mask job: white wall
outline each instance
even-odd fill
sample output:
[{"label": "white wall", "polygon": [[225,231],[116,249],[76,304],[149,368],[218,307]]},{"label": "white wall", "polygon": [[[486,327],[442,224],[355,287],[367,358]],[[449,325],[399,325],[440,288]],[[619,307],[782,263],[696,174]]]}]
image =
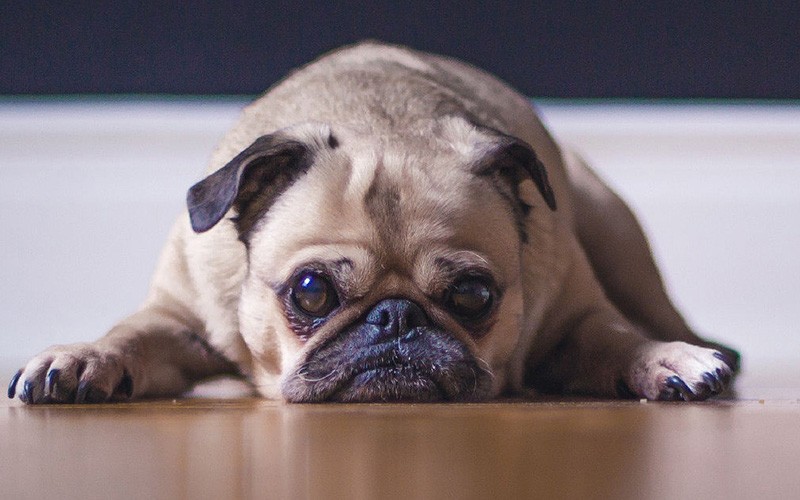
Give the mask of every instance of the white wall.
[{"label": "white wall", "polygon": [[[214,144],[238,114],[243,102],[206,100],[122,101],[85,101],[0,102],[0,356],[20,360],[51,344],[94,339],[137,306],[144,295],[157,254],[175,215],[181,209],[186,188],[199,178]],[[800,105],[730,105],[571,104],[547,102],[541,107],[556,136],[578,149],[633,206],[642,219],[676,301],[699,331],[741,348],[751,365],[798,358],[800,313],[800,272],[798,264],[800,245]]]},{"label": "white wall", "polygon": [[800,358],[800,306],[800,121],[800,106],[702,105],[596,105],[547,107],[544,111],[558,137],[577,147],[631,204],[645,226],[663,273],[676,302],[699,332],[739,347],[752,366],[786,362]]},{"label": "white wall", "polygon": [[0,354],[16,358],[29,356],[50,344],[94,339],[135,308],[144,297],[157,255],[175,216],[181,210],[186,189],[201,176],[207,159],[218,138],[237,116],[241,103],[189,102],[146,102],[142,103],[93,101],[76,103],[7,104],[0,106],[0,303]]}]

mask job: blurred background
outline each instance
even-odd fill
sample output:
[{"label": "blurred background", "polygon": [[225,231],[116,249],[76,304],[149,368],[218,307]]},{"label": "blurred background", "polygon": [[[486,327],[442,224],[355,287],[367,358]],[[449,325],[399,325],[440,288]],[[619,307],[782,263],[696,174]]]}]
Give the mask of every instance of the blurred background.
[{"label": "blurred background", "polygon": [[796,2],[581,2],[453,2],[211,2],[56,2],[7,0],[0,3],[0,356],[9,364],[18,363],[50,344],[94,339],[137,306],[145,293],[158,252],[182,204],[185,190],[200,177],[212,148],[245,104],[293,68],[339,45],[371,37],[457,57],[493,72],[533,99],[558,139],[581,152],[639,214],[674,298],[698,331],[741,348],[751,386],[776,386],[789,381],[774,376],[800,359],[800,269],[800,100],[800,4]]},{"label": "blurred background", "polygon": [[6,0],[0,4],[0,94],[166,94],[187,95],[256,94],[291,69],[330,49],[366,38],[375,38],[462,58],[500,76],[531,97],[584,98],[704,98],[793,99],[800,94],[800,4],[778,0],[767,2],[727,1],[630,1],[608,2],[578,1],[403,1],[334,2],[312,1],[220,1],[165,2],[128,0],[72,2]]}]

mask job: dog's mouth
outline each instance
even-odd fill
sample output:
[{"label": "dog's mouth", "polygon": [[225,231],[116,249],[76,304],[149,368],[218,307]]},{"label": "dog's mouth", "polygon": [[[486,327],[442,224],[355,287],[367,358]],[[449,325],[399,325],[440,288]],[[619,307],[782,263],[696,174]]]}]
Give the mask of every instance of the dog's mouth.
[{"label": "dog's mouth", "polygon": [[427,369],[407,364],[366,367],[363,371],[357,372],[336,391],[327,400],[341,402],[397,402],[410,401],[414,402],[433,401],[439,401],[448,399],[448,394],[437,382]]},{"label": "dog's mouth", "polygon": [[490,390],[490,373],[481,367],[464,345],[445,332],[437,328],[423,327],[411,342],[398,339],[376,345],[364,345],[357,332],[346,332],[313,352],[283,383],[282,390],[286,401],[304,403],[330,401],[341,402],[408,402],[473,401],[487,398]]}]

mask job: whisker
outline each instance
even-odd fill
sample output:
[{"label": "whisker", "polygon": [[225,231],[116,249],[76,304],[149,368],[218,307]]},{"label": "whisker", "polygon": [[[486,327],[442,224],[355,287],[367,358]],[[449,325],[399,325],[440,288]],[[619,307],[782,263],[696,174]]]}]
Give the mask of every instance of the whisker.
[{"label": "whisker", "polygon": [[489,375],[492,379],[496,379],[496,377],[490,366],[485,360],[481,358],[476,356],[475,359],[483,371]]},{"label": "whisker", "polygon": [[327,379],[335,375],[336,370],[332,370],[325,375],[321,377],[315,378],[307,376],[306,373],[305,366],[296,372],[296,377],[305,382],[313,383],[322,381]]}]

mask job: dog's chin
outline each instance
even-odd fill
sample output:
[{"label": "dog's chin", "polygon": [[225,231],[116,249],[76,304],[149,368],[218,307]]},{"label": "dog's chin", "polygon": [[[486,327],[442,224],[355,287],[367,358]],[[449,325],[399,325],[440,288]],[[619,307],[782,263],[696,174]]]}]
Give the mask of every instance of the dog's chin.
[{"label": "dog's chin", "polygon": [[296,403],[339,402],[432,402],[443,401],[460,402],[487,399],[491,390],[491,374],[479,365],[465,345],[443,330],[424,326],[408,338],[401,338],[375,343],[363,336],[358,328],[348,330],[314,350],[284,381],[282,388],[283,396],[287,401]]},{"label": "dog's chin", "polygon": [[408,365],[373,368],[358,373],[347,383],[330,396],[329,401],[342,402],[433,402],[447,400],[446,392],[440,388],[435,380],[428,374]]}]

